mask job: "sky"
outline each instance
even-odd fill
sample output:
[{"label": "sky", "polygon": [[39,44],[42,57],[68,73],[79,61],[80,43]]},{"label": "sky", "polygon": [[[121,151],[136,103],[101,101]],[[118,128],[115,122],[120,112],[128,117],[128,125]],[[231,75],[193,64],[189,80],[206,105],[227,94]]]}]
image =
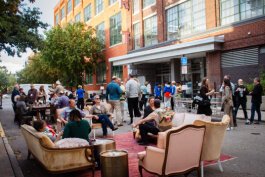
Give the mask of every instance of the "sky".
[{"label": "sky", "polygon": [[[6,66],[6,67],[10,72],[15,73],[18,71],[19,71],[25,67],[25,62],[26,62],[28,57],[31,53],[31,50],[27,50],[27,52],[22,54],[22,56],[20,57],[15,56],[15,57],[8,56],[5,52],[1,52],[0,56],[0,60],[2,60],[2,62],[0,62],[0,66]],[[56,5],[59,1],[60,0],[36,0],[35,3],[34,3],[29,6],[34,7],[38,7],[42,13],[41,17],[41,21],[42,21],[49,24],[50,26],[49,28],[54,25],[53,24],[54,19],[53,16],[53,10]]]}]

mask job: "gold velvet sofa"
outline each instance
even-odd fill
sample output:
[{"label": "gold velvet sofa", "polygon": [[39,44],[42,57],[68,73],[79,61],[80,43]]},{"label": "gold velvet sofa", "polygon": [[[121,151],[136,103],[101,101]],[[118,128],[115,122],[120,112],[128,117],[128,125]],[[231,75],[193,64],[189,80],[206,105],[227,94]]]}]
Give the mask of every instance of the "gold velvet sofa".
[{"label": "gold velvet sofa", "polygon": [[67,172],[80,170],[87,169],[91,168],[94,177],[95,164],[94,161],[93,146],[88,146],[72,148],[57,148],[53,142],[45,135],[41,133],[36,131],[32,126],[26,125],[25,124],[21,126],[21,130],[26,142],[28,149],[28,160],[32,154],[38,162],[39,161],[42,166],[50,173],[63,173]]}]

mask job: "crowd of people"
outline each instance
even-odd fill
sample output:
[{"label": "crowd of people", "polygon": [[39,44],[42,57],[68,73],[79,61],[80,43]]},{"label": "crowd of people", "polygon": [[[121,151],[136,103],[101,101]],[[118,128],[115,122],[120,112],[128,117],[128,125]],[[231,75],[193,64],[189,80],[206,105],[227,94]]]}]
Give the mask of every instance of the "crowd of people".
[{"label": "crowd of people", "polygon": [[[30,109],[30,105],[34,104],[40,101],[45,104],[48,96],[50,94],[49,103],[54,106],[55,118],[62,127],[58,128],[56,132],[46,125],[45,120],[37,120],[32,123],[36,130],[47,134],[54,142],[61,138],[76,137],[88,140],[89,135],[91,128],[88,122],[81,118],[91,118],[93,123],[102,123],[103,138],[108,135],[107,127],[114,131],[125,122],[125,117],[127,113],[125,107],[127,101],[128,106],[129,120],[128,124],[134,127],[139,127],[141,138],[138,144],[148,144],[147,134],[150,133],[157,135],[159,131],[164,131],[172,127],[171,119],[173,117],[177,99],[182,97],[182,90],[181,83],[173,81],[163,85],[156,83],[152,91],[151,85],[148,81],[141,85],[138,79],[130,74],[125,86],[119,77],[113,76],[111,81],[106,88],[106,102],[111,105],[112,111],[107,109],[101,99],[100,95],[94,94],[92,99],[93,104],[89,109],[89,114],[84,114],[83,109],[86,108],[85,101],[85,91],[80,84],[77,90],[67,95],[64,88],[58,80],[48,94],[41,85],[39,90],[35,89],[33,83],[27,94],[16,84],[12,93],[11,99],[13,104],[14,111],[20,109],[23,115],[35,115]],[[254,123],[255,111],[258,115],[258,120],[254,124],[259,124],[261,120],[260,104],[262,103],[261,98],[263,89],[258,78],[254,78],[254,89],[250,92],[244,84],[242,79],[239,79],[237,84],[233,84],[229,75],[225,75],[223,81],[223,83],[219,91],[222,95],[222,111],[231,117],[228,130],[234,129],[237,125],[236,119],[238,110],[241,105],[244,113],[246,124],[250,124]],[[209,80],[205,77],[201,82],[199,94],[200,100],[194,103],[198,105],[197,114],[204,114],[208,116],[212,116],[211,103],[211,97],[217,92],[210,88]],[[252,102],[250,120],[246,110],[247,95],[252,95],[251,104]],[[114,117],[114,121],[110,121],[110,112],[115,113]],[[134,117],[143,118],[136,122],[134,121]]]},{"label": "crowd of people", "polygon": [[[261,120],[261,113],[260,108],[262,101],[262,97],[263,89],[260,83],[260,79],[257,77],[253,80],[254,85],[254,89],[250,92],[244,84],[243,79],[239,79],[237,84],[232,83],[229,75],[224,75],[223,83],[219,90],[220,93],[222,93],[222,111],[226,114],[230,116],[230,122],[228,130],[233,130],[237,125],[237,113],[240,106],[241,106],[244,114],[245,120],[245,125],[254,124],[260,124]],[[209,84],[209,80],[206,78],[204,78],[201,83],[201,86],[199,96],[203,99],[198,102],[198,107],[197,114],[204,114],[210,116],[212,115],[211,105],[210,100],[212,95],[216,93],[214,89],[210,89]],[[251,102],[251,114],[249,119],[246,109],[247,99],[247,95],[252,95]],[[257,112],[258,119],[255,123],[254,120],[255,112]]]}]

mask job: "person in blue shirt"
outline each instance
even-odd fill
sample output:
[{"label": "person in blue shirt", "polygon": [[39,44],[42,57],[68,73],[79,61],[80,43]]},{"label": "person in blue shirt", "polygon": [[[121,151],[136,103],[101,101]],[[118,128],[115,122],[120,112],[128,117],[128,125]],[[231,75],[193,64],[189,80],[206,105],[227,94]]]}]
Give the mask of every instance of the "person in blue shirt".
[{"label": "person in blue shirt", "polygon": [[121,116],[121,108],[120,97],[122,93],[122,91],[118,83],[118,79],[115,75],[114,77],[113,75],[112,80],[107,86],[106,91],[106,101],[111,105],[113,109],[111,110],[115,110],[116,115],[115,118],[116,120],[114,121],[118,123],[118,126],[122,126],[123,124]]},{"label": "person in blue shirt", "polygon": [[83,90],[81,85],[79,85],[78,88],[77,92],[76,90],[77,100],[77,107],[82,110],[84,109],[84,95],[85,91]]},{"label": "person in blue shirt", "polygon": [[161,88],[161,84],[157,83],[154,88],[154,95],[156,99],[160,99],[161,101],[161,93],[162,89]]}]

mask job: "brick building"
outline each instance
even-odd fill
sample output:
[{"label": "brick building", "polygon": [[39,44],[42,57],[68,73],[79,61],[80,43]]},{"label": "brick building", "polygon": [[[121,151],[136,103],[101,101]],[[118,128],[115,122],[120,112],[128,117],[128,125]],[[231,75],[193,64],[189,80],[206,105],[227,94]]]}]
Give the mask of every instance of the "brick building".
[{"label": "brick building", "polygon": [[68,23],[77,22],[83,22],[90,26],[94,27],[96,30],[96,34],[105,45],[105,49],[103,50],[105,57],[105,61],[99,63],[95,73],[91,72],[86,74],[85,78],[86,82],[84,88],[92,92],[98,92],[103,85],[106,89],[106,85],[110,80],[111,76],[114,75],[118,76],[122,78],[127,78],[127,65],[121,66],[114,66],[108,61],[110,57],[113,57],[122,55],[127,54],[127,23],[126,23],[128,11],[128,7],[122,3],[118,0],[61,0],[54,9],[54,25],[59,25],[63,26]]},{"label": "brick building", "polygon": [[[127,0],[129,10],[126,19],[129,31],[128,37],[128,53],[121,56],[113,57],[108,60],[116,66],[128,65],[129,72],[137,74],[141,81],[147,80],[153,83],[174,80],[181,81],[188,86],[191,93],[199,89],[199,83],[204,76],[208,77],[216,90],[221,85],[223,74],[230,74],[234,83],[240,78],[248,82],[252,82],[253,77],[258,76],[265,63],[265,0],[133,0],[131,1]],[[184,59],[181,63],[181,57],[187,58],[187,64]]]}]

